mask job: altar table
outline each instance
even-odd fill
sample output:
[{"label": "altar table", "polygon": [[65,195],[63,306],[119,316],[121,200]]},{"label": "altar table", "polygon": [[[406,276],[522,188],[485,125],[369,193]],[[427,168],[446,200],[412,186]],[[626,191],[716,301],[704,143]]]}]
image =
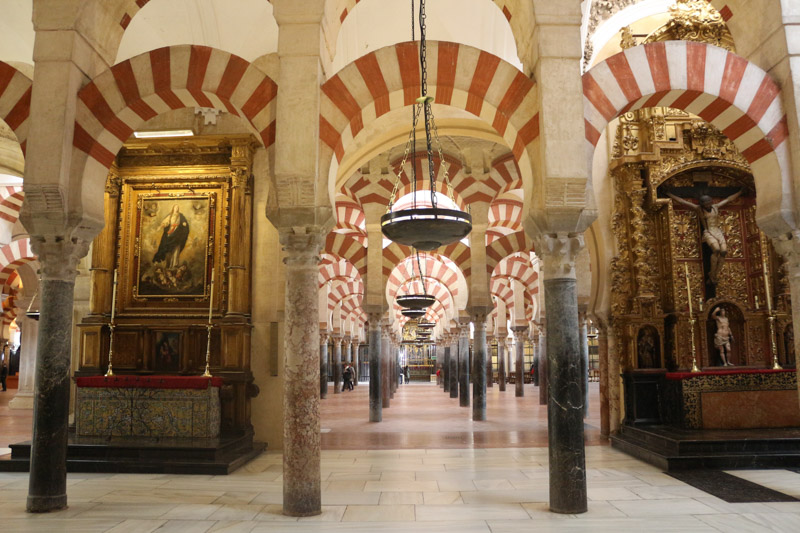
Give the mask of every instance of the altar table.
[{"label": "altar table", "polygon": [[78,436],[193,437],[212,438],[219,436],[220,424],[220,408],[219,391],[223,381],[221,378],[211,378],[200,376],[140,376],[121,375],[109,377],[101,376],[77,377],[76,416],[76,432]]}]

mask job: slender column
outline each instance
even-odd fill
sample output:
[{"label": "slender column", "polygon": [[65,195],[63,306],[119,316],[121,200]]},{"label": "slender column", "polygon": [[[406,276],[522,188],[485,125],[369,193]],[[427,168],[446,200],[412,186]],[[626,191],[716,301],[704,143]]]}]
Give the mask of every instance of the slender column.
[{"label": "slender column", "polygon": [[334,350],[333,361],[333,377],[334,381],[333,382],[334,394],[341,394],[342,374],[342,347],[343,337],[335,335],[332,337]]},{"label": "slender column", "polygon": [[355,388],[358,386],[359,378],[359,340],[357,339],[351,344],[352,356],[353,382]]},{"label": "slender column", "polygon": [[507,339],[503,336],[498,336],[498,382],[500,391],[506,391],[506,345]]},{"label": "slender column", "polygon": [[382,422],[382,398],[381,359],[381,329],[380,325],[381,313],[369,313],[368,317],[369,323],[368,330],[369,370],[370,368],[369,383],[369,406],[370,404],[369,419],[370,422]]},{"label": "slender column", "polygon": [[443,388],[444,392],[449,393],[450,389],[449,375],[450,371],[450,361],[451,355],[450,350],[450,346],[445,346],[443,351],[444,355],[442,371],[443,383]]},{"label": "slender column", "polygon": [[585,313],[580,313],[579,318],[579,339],[581,363],[581,390],[583,398],[583,416],[585,419],[588,415],[589,401],[588,403],[589,385],[589,376],[588,372],[589,368],[588,339],[588,330],[587,319]]},{"label": "slender column", "polygon": [[395,344],[390,336],[390,366],[391,370],[390,377],[391,375],[390,388],[390,398],[393,399],[395,393],[398,386],[398,375],[397,371],[399,354]]},{"label": "slender column", "polygon": [[383,408],[390,408],[391,390],[391,356],[390,349],[389,326],[382,326],[382,345],[381,349],[382,371],[382,402]]},{"label": "slender column", "polygon": [[322,331],[320,334],[320,399],[326,399],[328,391],[328,384],[327,375],[328,371],[327,367],[328,361],[328,347],[329,335]]},{"label": "slender column", "polygon": [[546,324],[542,324],[539,329],[539,366],[537,370],[539,374],[539,405],[547,405],[549,396],[548,366],[547,345]]},{"label": "slender column", "polygon": [[473,379],[473,406],[472,419],[475,421],[486,421],[487,412],[486,414],[487,401],[486,397],[487,391],[487,379],[486,364],[487,358],[491,364],[491,360],[487,353],[486,325],[485,321],[486,317],[485,311],[480,313],[476,312],[473,317],[474,332],[473,333],[473,347],[474,365],[476,369]]},{"label": "slender column", "polygon": [[514,336],[515,348],[515,397],[524,397],[524,345],[527,334],[528,326],[512,326],[512,331]]},{"label": "slender column", "polygon": [[608,340],[606,327],[600,324],[598,328],[599,378],[600,420],[601,434],[609,437],[610,429],[608,394],[608,381],[609,377],[608,366]]},{"label": "slender column", "polygon": [[458,347],[459,367],[459,405],[462,407],[470,407],[470,393],[469,389],[470,379],[469,340],[469,323],[461,325],[459,329]]},{"label": "slender column", "polygon": [[[779,239],[774,239],[771,241],[778,253],[781,254],[786,261],[785,266],[791,294],[791,310],[794,335],[794,343],[796,362],[800,360],[800,230],[795,230]],[[611,348],[611,340],[609,337],[609,363],[613,355]],[[800,396],[800,379],[797,380],[798,393]],[[611,375],[611,367],[609,372]]]},{"label": "slender column", "polygon": [[486,366],[486,374],[487,388],[493,388],[493,374],[492,351],[492,345],[493,337],[488,337],[487,335],[486,342],[487,347]]},{"label": "slender column", "polygon": [[73,293],[77,263],[88,252],[88,243],[39,237],[32,237],[31,242],[40,262],[40,318],[36,360],[33,429],[27,510],[31,512],[46,512],[61,509],[67,506],[66,481],[66,461],[69,407]]},{"label": "slender column", "polygon": [[618,351],[616,329],[609,325],[607,329],[608,369],[608,386],[609,430],[610,434],[616,433],[620,430],[621,418],[620,391],[620,355]]},{"label": "slender column", "polygon": [[[231,159],[230,220],[237,222],[230,225],[230,230],[229,238],[231,243],[250,243],[249,229],[251,225],[252,207],[252,167],[253,149],[250,141],[240,139],[233,142],[231,148]],[[228,296],[227,315],[244,315],[249,313],[251,293],[251,254],[249,245],[229,246],[229,263],[232,267],[226,269],[228,280]]]},{"label": "slender column", "polygon": [[286,285],[285,308],[286,326],[284,357],[285,380],[284,384],[283,513],[290,516],[308,516],[321,514],[320,425],[319,400],[318,390],[320,377],[317,373],[319,353],[312,348],[317,345],[319,337],[317,283],[319,255],[324,236],[318,233],[297,234],[281,232],[281,240],[286,256]]},{"label": "slender column", "polygon": [[450,370],[449,374],[450,384],[449,388],[450,398],[459,398],[459,381],[458,377],[459,373],[459,345],[458,332],[457,330],[452,340],[452,344],[450,348]]},{"label": "slender column", "polygon": [[548,405],[549,466],[550,480],[550,510],[561,513],[581,513],[587,511],[583,410],[583,398],[581,392],[581,359],[575,269],[575,258],[583,246],[583,236],[579,234],[571,235],[539,235],[536,241],[536,251],[542,260],[545,295],[545,307],[547,311],[547,347],[549,398]]},{"label": "slender column", "polygon": [[[24,312],[18,315],[17,320],[21,327],[21,338],[18,388],[16,394],[7,406],[12,409],[32,409],[34,401],[34,388],[38,338],[39,322],[27,317]],[[20,300],[20,309],[27,309],[31,299]]]}]

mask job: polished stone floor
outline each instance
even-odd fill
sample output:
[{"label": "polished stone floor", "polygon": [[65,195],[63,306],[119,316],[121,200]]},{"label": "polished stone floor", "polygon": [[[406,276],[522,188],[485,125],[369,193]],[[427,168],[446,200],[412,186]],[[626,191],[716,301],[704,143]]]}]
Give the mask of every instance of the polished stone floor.
[{"label": "polished stone floor", "polygon": [[[500,394],[496,387],[489,392],[490,411],[499,419],[484,423],[469,422],[469,412],[432,385],[414,384],[399,389],[381,424],[363,423],[367,388],[362,385],[355,392],[329,396],[323,403],[323,435],[327,441],[322,456],[323,515],[299,520],[281,515],[282,488],[280,452],[270,450],[230,476],[69,474],[69,509],[58,513],[31,515],[24,512],[28,474],[0,474],[0,530],[4,533],[35,531],[116,532],[289,532],[320,531],[474,533],[561,531],[800,532],[800,502],[730,504],[681,482],[606,445],[587,445],[589,512],[581,515],[559,515],[548,512],[547,450],[542,443],[544,410],[536,404],[532,385],[526,398],[516,399],[512,390]],[[731,472],[756,483],[800,498],[800,474],[787,470]],[[452,436],[471,432],[493,434],[456,445]],[[376,439],[375,435],[384,435],[375,447],[353,448]],[[587,440],[591,441],[595,419],[587,419]],[[429,405],[433,420],[416,409]],[[412,433],[422,435],[406,439],[395,434]],[[355,444],[344,437],[332,438],[338,433],[349,434]],[[413,448],[424,440],[427,448]],[[387,450],[380,444],[398,446]]]}]

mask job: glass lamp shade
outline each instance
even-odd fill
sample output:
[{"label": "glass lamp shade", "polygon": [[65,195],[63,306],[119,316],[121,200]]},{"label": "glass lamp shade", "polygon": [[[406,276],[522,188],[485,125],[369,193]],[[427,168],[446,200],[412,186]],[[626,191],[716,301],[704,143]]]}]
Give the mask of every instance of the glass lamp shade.
[{"label": "glass lamp shade", "polygon": [[409,246],[425,251],[431,251],[443,246],[459,241],[468,235],[472,228],[472,218],[470,214],[459,210],[426,207],[424,208],[404,209],[387,213],[381,217],[381,229],[385,237],[397,243]]},{"label": "glass lamp shade", "polygon": [[434,304],[436,300],[434,296],[423,294],[412,294],[408,295],[401,295],[396,298],[398,305],[407,309],[424,309]]}]

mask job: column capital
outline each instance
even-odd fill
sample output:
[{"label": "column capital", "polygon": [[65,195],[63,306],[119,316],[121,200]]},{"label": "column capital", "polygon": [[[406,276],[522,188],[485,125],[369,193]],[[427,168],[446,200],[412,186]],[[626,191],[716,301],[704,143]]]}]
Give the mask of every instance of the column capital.
[{"label": "column capital", "polygon": [[511,329],[513,333],[515,341],[525,341],[527,336],[528,326],[512,326]]},{"label": "column capital", "polygon": [[343,339],[341,335],[334,333],[333,332],[330,336],[332,341],[335,346],[341,346]]},{"label": "column capital", "polygon": [[556,279],[576,279],[575,260],[584,246],[584,237],[582,233],[555,233],[553,234],[540,234],[534,237],[536,254],[541,258],[543,280]]},{"label": "column capital", "polygon": [[800,228],[784,235],[776,239],[771,239],[776,250],[786,261],[786,267],[787,273],[790,278],[796,277],[800,277]]},{"label": "column capital", "polygon": [[289,267],[311,267],[316,268],[320,260],[319,254],[325,239],[325,235],[321,232],[306,232],[294,230],[290,230],[280,231],[279,236],[282,247],[286,255],[283,261]]},{"label": "column capital", "polygon": [[330,335],[326,332],[321,331],[320,334],[320,345],[327,344],[330,338]]},{"label": "column capital", "polygon": [[90,242],[76,237],[70,238],[59,235],[31,235],[30,240],[32,249],[37,256],[40,264],[41,279],[45,280],[74,281],[77,274],[77,266],[79,262],[88,252]]}]

